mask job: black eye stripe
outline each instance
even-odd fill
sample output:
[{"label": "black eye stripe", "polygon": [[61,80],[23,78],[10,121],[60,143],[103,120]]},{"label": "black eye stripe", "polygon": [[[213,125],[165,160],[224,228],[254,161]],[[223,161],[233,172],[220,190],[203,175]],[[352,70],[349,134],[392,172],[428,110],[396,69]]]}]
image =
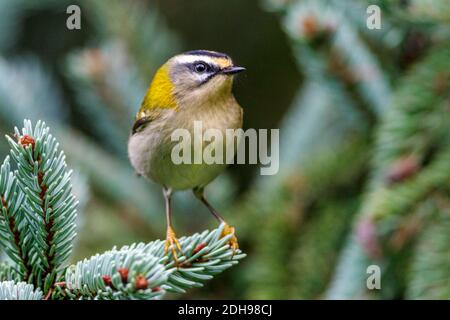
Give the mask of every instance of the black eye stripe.
[{"label": "black eye stripe", "polygon": [[186,65],[191,71],[196,72],[196,69],[197,65],[204,65],[206,68],[204,72],[202,73],[216,73],[220,70],[218,66],[212,65],[204,61],[200,60],[189,63],[186,64]]}]

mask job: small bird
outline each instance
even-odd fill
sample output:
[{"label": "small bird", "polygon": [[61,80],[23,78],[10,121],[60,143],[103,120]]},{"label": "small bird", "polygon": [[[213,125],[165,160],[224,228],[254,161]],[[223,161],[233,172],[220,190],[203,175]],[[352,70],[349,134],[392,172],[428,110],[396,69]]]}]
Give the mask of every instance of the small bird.
[{"label": "small bird", "polygon": [[132,165],[138,174],[162,185],[166,208],[167,230],[165,248],[166,255],[169,249],[177,261],[177,249],[182,253],[181,247],[174,231],[172,224],[171,196],[174,191],[192,189],[194,194],[220,222],[226,223],[221,236],[232,234],[229,242],[230,246],[234,251],[238,249],[238,244],[234,228],[227,224],[224,220],[208,201],[204,194],[204,188],[225,169],[226,164],[187,163],[175,164],[171,159],[172,148],[178,143],[171,140],[171,133],[177,129],[186,129],[193,135],[195,121],[201,121],[203,131],[209,129],[217,129],[224,134],[227,129],[241,129],[243,120],[243,111],[232,93],[233,79],[235,75],[245,70],[245,68],[234,65],[232,60],[227,54],[206,50],[193,50],[174,56],[158,69],[148,89],[137,114],[128,145],[129,157]]}]

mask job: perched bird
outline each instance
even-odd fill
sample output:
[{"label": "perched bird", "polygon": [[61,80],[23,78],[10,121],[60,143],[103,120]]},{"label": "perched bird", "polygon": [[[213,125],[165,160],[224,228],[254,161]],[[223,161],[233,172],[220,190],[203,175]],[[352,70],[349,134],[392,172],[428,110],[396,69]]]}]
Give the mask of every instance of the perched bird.
[{"label": "perched bird", "polygon": [[[154,181],[162,186],[166,209],[167,229],[165,248],[166,253],[170,249],[176,261],[177,249],[182,252],[172,225],[171,195],[174,191],[192,189],[194,194],[220,222],[226,222],[206,199],[204,193],[204,188],[225,169],[226,164],[187,163],[175,164],[171,158],[172,149],[177,142],[172,141],[171,136],[172,132],[177,129],[185,129],[193,134],[194,121],[201,121],[203,130],[212,129],[217,129],[225,135],[225,129],[238,129],[242,127],[243,115],[242,109],[235,99],[232,93],[233,77],[246,69],[235,65],[228,55],[218,52],[203,50],[195,50],[176,55],[159,68],[154,77],[144,98],[135,120],[129,140],[128,149],[129,157],[132,165],[138,174]],[[234,228],[226,224],[222,235],[233,234],[229,244],[235,250],[239,247]]]}]

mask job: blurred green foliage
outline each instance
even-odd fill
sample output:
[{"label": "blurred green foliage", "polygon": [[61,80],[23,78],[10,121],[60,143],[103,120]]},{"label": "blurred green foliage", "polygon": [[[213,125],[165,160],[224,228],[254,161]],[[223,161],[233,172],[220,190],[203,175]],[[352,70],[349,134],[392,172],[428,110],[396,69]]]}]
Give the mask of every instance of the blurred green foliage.
[{"label": "blurred green foliage", "polygon": [[[164,236],[163,203],[159,187],[135,176],[127,160],[126,142],[132,120],[154,71],[169,57],[183,50],[208,49],[227,52],[249,71],[236,82],[235,94],[245,109],[245,127],[281,128],[280,171],[276,176],[259,176],[255,166],[236,166],[206,189],[213,201],[236,228],[241,246],[248,256],[239,266],[216,278],[207,287],[189,292],[188,298],[274,298],[278,299],[355,298],[381,299],[400,298],[450,298],[449,210],[450,60],[450,5],[447,0],[425,1],[288,0],[244,1],[159,0],[149,1],[57,1],[5,0],[0,2],[0,123],[1,133],[8,133],[25,118],[46,120],[60,139],[70,164],[78,173],[74,189],[85,202],[80,224],[80,239],[74,259],[133,241],[147,241]],[[188,234],[214,226],[214,221],[188,192],[175,196],[175,225],[179,234]],[[68,31],[65,26],[67,5],[77,3],[82,11],[82,30]],[[372,264],[380,265],[382,272],[382,290],[366,290],[367,267]],[[378,4],[382,11],[382,30],[369,30],[366,26],[368,4]],[[0,145],[1,154],[7,153],[6,145]]]}]

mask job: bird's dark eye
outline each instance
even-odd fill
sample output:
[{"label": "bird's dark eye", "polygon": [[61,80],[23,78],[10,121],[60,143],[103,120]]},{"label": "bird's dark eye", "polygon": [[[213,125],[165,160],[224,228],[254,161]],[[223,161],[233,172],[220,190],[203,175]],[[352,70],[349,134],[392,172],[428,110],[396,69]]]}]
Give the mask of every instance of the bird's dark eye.
[{"label": "bird's dark eye", "polygon": [[200,73],[202,73],[206,71],[207,69],[207,65],[204,63],[196,63],[194,66],[194,68],[195,72]]}]

